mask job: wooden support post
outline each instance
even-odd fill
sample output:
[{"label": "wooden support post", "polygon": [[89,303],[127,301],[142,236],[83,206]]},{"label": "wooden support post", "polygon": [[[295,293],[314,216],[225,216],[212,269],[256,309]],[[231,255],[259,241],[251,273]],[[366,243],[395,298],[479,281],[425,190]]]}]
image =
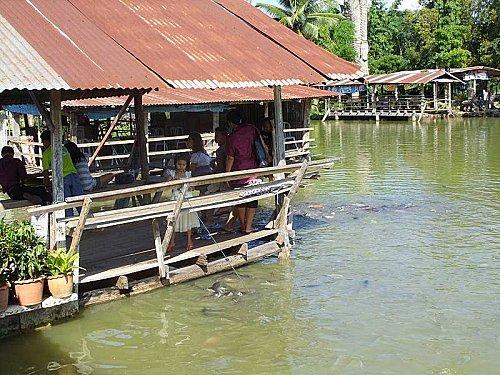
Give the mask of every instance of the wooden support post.
[{"label": "wooden support post", "polygon": [[[311,104],[312,106],[311,100],[307,99],[304,100],[303,121],[303,128],[308,129],[310,125],[310,116]],[[306,159],[309,160],[311,159],[310,150],[310,131],[306,130],[303,135],[302,140],[303,141],[302,146],[302,150],[308,152],[307,156],[306,154]]]},{"label": "wooden support post", "polygon": [[87,196],[84,200],[81,211],[79,217],[78,223],[73,233],[72,239],[70,247],[70,252],[75,252],[79,245],[84,229],[87,218],[90,211],[90,207],[92,200]]},{"label": "wooden support post", "polygon": [[437,97],[438,93],[438,84],[437,82],[433,82],[433,106],[434,110],[437,110],[438,108],[438,101]]},{"label": "wooden support post", "polygon": [[245,260],[247,260],[248,252],[248,243],[243,243],[240,247],[238,254],[242,255]]},{"label": "wooden support post", "polygon": [[147,159],[146,136],[145,132],[146,132],[144,112],[142,101],[142,94],[134,94],[134,106],[136,125],[136,131],[138,151],[140,163],[141,173],[141,179],[145,181],[149,180],[149,168]]},{"label": "wooden support post", "polygon": [[160,231],[158,222],[155,218],[152,222],[153,231],[155,247],[158,264],[159,270],[159,278],[163,279],[167,278],[168,280],[169,274],[168,269],[170,268],[165,264],[164,257],[164,253],[162,247],[162,243]]},{"label": "wooden support post", "polygon": [[213,131],[219,127],[220,117],[220,113],[218,112],[213,112],[212,115],[212,127]]},{"label": "wooden support post", "polygon": [[[111,135],[114,129],[123,115],[126,111],[131,101],[134,96],[130,95],[126,100],[124,104],[121,108],[111,124],[108,129],[103,138],[99,144],[91,157],[88,162],[89,167],[92,163],[93,163],[98,154],[108,139]],[[71,127],[71,123],[70,121],[70,125]]]},{"label": "wooden support post", "polygon": [[198,256],[195,263],[199,266],[205,271],[203,272],[207,272],[208,260],[207,256],[206,254],[202,254]]},{"label": "wooden support post", "polygon": [[165,254],[167,248],[170,241],[175,228],[175,224],[181,211],[182,205],[184,201],[187,192],[189,188],[189,184],[185,183],[182,187],[180,194],[178,198],[171,217],[167,221],[167,228],[162,243],[162,254]]},{"label": "wooden support post", "polygon": [[279,230],[278,235],[276,241],[282,249],[278,255],[279,259],[288,259],[290,256],[290,244],[288,228],[288,216],[290,203],[293,198],[297,193],[304,176],[308,167],[308,163],[304,162],[298,172],[294,182],[290,190],[287,195],[283,200],[283,203],[275,221],[275,228]]},{"label": "wooden support post", "polygon": [[[274,116],[273,139],[274,143],[273,146],[274,150],[273,159],[273,166],[279,166],[286,165],[285,153],[284,134],[284,128],[282,108],[282,103],[281,86],[273,86],[274,96]],[[276,211],[281,204],[283,196],[279,195],[275,198]],[[284,173],[274,174],[273,177],[275,180],[284,178]]]},{"label": "wooden support post", "polygon": [[450,82],[448,82],[448,109],[451,110],[452,108],[452,83]]},{"label": "wooden support post", "polygon": [[51,139],[52,159],[51,163],[52,173],[52,187],[53,203],[60,203],[64,201],[63,165],[62,158],[62,137],[61,114],[61,92],[53,89],[50,94],[50,117],[54,128],[51,132]]},{"label": "wooden support post", "polygon": [[77,135],[78,121],[78,117],[76,113],[72,111],[69,115],[69,130],[70,128],[69,135],[69,140],[72,142],[76,144],[78,143]]},{"label": "wooden support post", "polygon": [[273,138],[275,142],[275,150],[273,164],[276,166],[285,164],[285,156],[284,133],[284,129],[282,109],[282,105],[281,86],[274,86],[274,109],[275,113],[274,120],[274,129],[275,135]]},{"label": "wooden support post", "polygon": [[[53,127],[51,134],[51,141],[52,159],[51,163],[52,175],[52,189],[53,203],[59,203],[64,202],[63,158],[62,132],[61,109],[61,92],[57,90],[51,90],[50,95],[50,121]],[[56,248],[66,248],[66,243],[65,224],[58,220],[64,218],[64,211],[61,210],[54,212],[55,238]]]},{"label": "wooden support post", "polygon": [[116,287],[121,291],[125,291],[123,292],[129,291],[130,287],[129,285],[129,281],[127,276],[121,275],[123,276],[119,276],[116,283]]}]

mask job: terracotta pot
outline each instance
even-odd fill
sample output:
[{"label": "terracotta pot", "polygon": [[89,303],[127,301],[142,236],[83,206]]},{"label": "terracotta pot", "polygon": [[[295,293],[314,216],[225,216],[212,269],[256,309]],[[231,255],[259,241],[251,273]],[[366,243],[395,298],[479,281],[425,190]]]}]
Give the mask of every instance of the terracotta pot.
[{"label": "terracotta pot", "polygon": [[55,276],[50,276],[46,279],[48,279],[48,283],[49,289],[51,293],[54,298],[65,298],[71,296],[73,289],[73,273],[68,274]]},{"label": "terracotta pot", "polygon": [[19,301],[19,304],[23,306],[29,306],[39,304],[43,301],[43,290],[45,278],[41,277],[36,279],[22,280],[14,282],[15,293]]},{"label": "terracotta pot", "polygon": [[5,311],[8,305],[9,290],[9,286],[6,282],[5,284],[0,285],[0,312],[1,312]]}]

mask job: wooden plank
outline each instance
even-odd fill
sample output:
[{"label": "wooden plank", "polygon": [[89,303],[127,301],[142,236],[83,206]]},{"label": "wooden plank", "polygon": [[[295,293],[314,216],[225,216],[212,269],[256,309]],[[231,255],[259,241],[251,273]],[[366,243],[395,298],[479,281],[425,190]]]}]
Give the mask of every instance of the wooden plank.
[{"label": "wooden plank", "polygon": [[[85,197],[89,197],[95,202],[100,201],[104,201],[134,196],[138,194],[152,193],[182,185],[183,181],[175,180],[173,181],[144,185],[137,187],[127,188],[111,191],[100,192],[74,197],[67,198],[67,204],[62,208],[78,207],[82,205]],[[194,177],[187,180],[192,187],[214,183],[220,183],[239,179],[246,176],[256,175],[257,176],[265,176],[275,173],[290,173],[296,171],[301,167],[302,163],[296,163],[283,166],[260,168],[251,170],[231,172],[205,176]],[[340,158],[332,158],[322,160],[309,162],[308,167],[309,170],[317,170],[325,168],[330,168],[334,162],[340,160]],[[45,212],[51,212],[61,207],[56,205],[50,205],[28,211],[33,214],[37,214]]]},{"label": "wooden plank", "polygon": [[[215,183],[225,182],[235,180],[254,175],[258,177],[276,173],[290,173],[300,168],[302,163],[288,164],[290,165],[268,167],[242,171],[229,172],[205,176],[193,177],[188,180],[191,187]],[[139,187],[121,189],[120,191],[106,192],[99,192],[87,195],[94,201],[108,200],[121,198],[139,194],[150,193],[182,185],[183,181],[176,180],[172,181],[146,185]],[[341,160],[338,158],[332,158],[319,161],[313,161],[309,163],[309,168],[323,168],[328,167],[335,161]],[[66,202],[83,201],[85,196],[69,197]]]},{"label": "wooden plank", "polygon": [[[249,263],[256,261],[277,252],[279,248],[275,242],[271,242],[249,249],[248,260],[246,260],[240,255],[229,256],[229,258],[219,259],[209,263],[206,274],[199,266],[195,265],[186,267],[173,271],[170,283],[179,283],[191,280],[211,274],[242,266]],[[133,281],[129,283],[129,293],[125,294],[114,288],[109,288],[94,290],[88,292],[85,299],[80,301],[82,305],[86,306],[98,304],[139,294],[163,287],[165,285],[156,277],[152,277],[137,281]],[[96,281],[120,276],[120,270],[109,270],[107,275],[114,275],[109,277],[96,279]],[[153,262],[149,266],[156,267]]]},{"label": "wooden plank", "polygon": [[184,200],[187,193],[189,189],[189,184],[185,183],[182,187],[179,197],[178,197],[171,217],[167,221],[167,228],[161,245],[162,253],[164,255],[166,251],[171,239],[175,229],[175,225],[181,211]]},{"label": "wooden plank", "polygon": [[[177,201],[168,201],[145,206],[132,207],[96,213],[88,220],[86,229],[100,229],[111,226],[119,225],[156,218],[169,216],[175,208]],[[268,183],[262,187],[276,188],[282,186],[277,190],[270,193],[240,197],[240,194],[252,191],[252,187],[246,187],[240,190],[235,190],[224,193],[220,193],[195,197],[184,201],[181,208],[190,212],[195,212],[246,203],[252,201],[271,197],[279,193],[283,193],[288,191],[291,185],[291,179],[285,184],[276,182]],[[68,229],[76,227],[76,218],[66,219]],[[257,185],[254,189],[258,188],[262,185]]]},{"label": "wooden plank", "polygon": [[241,245],[245,243],[276,234],[279,231],[275,229],[266,229],[258,231],[249,234],[240,236],[232,239],[213,244],[187,251],[179,255],[169,259],[164,264],[171,264],[193,258],[197,258],[203,255],[207,255],[221,251],[225,250],[232,247]]},{"label": "wooden plank", "polygon": [[90,211],[90,206],[92,201],[89,197],[85,198],[79,217],[78,222],[73,235],[70,247],[70,252],[75,252],[79,245],[84,229],[87,218]]},{"label": "wooden plank", "polygon": [[113,121],[109,127],[102,140],[98,144],[96,149],[90,158],[89,157],[88,165],[91,166],[100,151],[105,144],[108,139],[111,135],[114,129],[125,112],[130,104],[131,100],[133,99],[133,95],[129,95],[122,107],[120,109],[118,113],[113,120]]},{"label": "wooden plank", "polygon": [[51,118],[49,114],[43,105],[42,105],[34,91],[30,90],[29,94],[33,102],[37,108],[39,112],[47,126],[50,131],[54,131],[54,125]]},{"label": "wooden plank", "polygon": [[20,208],[25,207],[38,207],[34,205],[29,201],[27,200],[18,200],[6,199],[8,200],[4,200],[0,201],[0,212],[12,209]]},{"label": "wooden plank", "polygon": [[164,264],[164,252],[163,252],[161,236],[158,222],[155,218],[152,222],[154,240],[157,260],[159,271],[159,278],[167,278],[167,268],[169,267]]}]

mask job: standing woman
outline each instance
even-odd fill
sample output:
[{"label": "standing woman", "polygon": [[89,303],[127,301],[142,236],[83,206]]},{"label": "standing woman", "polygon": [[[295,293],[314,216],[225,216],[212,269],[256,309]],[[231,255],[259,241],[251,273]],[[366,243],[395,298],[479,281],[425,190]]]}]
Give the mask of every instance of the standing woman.
[{"label": "standing woman", "polygon": [[[239,110],[235,109],[228,112],[227,119],[229,127],[233,130],[227,139],[226,154],[226,172],[254,169],[258,167],[255,149],[255,141],[259,135],[255,126],[245,123],[242,113]],[[235,206],[235,213],[237,218],[240,222],[242,234],[247,234],[253,232],[253,221],[258,204],[257,200]],[[232,187],[241,187],[257,182],[256,176],[251,176],[232,182]],[[226,232],[230,230],[230,220],[225,228]]]}]

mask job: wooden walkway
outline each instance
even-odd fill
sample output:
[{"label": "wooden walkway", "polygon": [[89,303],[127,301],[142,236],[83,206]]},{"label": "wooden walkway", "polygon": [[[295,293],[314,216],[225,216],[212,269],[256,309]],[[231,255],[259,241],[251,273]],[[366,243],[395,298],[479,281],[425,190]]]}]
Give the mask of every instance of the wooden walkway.
[{"label": "wooden walkway", "polygon": [[[113,283],[118,276],[131,274],[150,270],[152,275],[158,273],[158,268],[152,226],[152,219],[147,221],[139,222],[112,227],[85,231],[80,242],[80,266],[84,268],[80,274],[80,283],[84,284],[94,282],[108,280]],[[218,245],[231,240],[236,244],[246,242],[253,237],[276,234],[276,231],[266,230],[243,236],[239,232],[231,233],[212,233],[217,244],[216,246],[212,240],[203,240],[195,236],[195,248],[189,252],[185,251],[186,243],[184,234],[177,234],[176,239],[176,248],[172,253],[168,253],[165,258],[167,264],[179,265],[205,252],[211,253]],[[165,220],[160,220],[160,229],[163,233],[166,229]]]}]

